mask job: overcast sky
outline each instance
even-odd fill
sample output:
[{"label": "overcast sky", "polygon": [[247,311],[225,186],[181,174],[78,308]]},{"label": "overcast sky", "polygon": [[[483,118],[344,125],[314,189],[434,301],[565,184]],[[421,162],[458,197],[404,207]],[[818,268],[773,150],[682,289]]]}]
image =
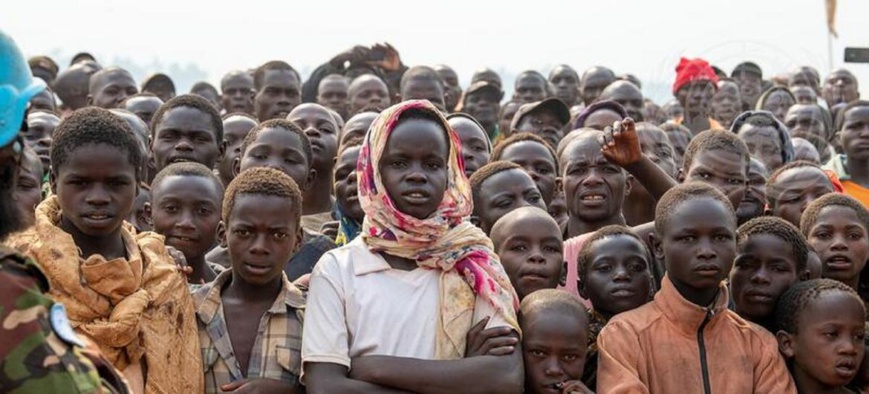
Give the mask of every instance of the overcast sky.
[{"label": "overcast sky", "polygon": [[[825,75],[829,70],[824,0],[698,0],[514,1],[508,2],[449,0],[432,2],[331,0],[285,0],[203,1],[173,0],[57,0],[25,1],[4,1],[0,27],[14,37],[27,55],[52,54],[66,67],[70,56],[79,51],[93,52],[103,64],[130,62],[145,66],[184,67],[205,71],[203,77],[215,84],[228,69],[253,67],[269,59],[284,59],[305,73],[352,45],[388,41],[398,49],[406,65],[447,63],[455,68],[465,86],[474,70],[487,65],[510,77],[527,68],[547,73],[553,66],[564,62],[580,70],[597,64],[609,66],[619,73],[633,73],[643,80],[645,94],[659,101],[667,99],[679,56],[702,57],[728,71],[743,59],[758,62],[767,76],[805,64],[815,66]],[[834,41],[834,67],[841,67],[844,46],[869,46],[869,0],[839,0],[837,25],[840,38]],[[849,64],[862,83],[862,97],[869,97],[869,64]],[[196,81],[179,81],[179,91]]]}]

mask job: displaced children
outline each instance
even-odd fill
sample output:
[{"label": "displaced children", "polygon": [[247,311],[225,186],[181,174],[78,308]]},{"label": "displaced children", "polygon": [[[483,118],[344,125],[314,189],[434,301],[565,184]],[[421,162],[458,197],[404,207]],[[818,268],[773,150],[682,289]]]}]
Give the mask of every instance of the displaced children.
[{"label": "displaced children", "polygon": [[579,281],[578,286],[580,295],[590,301],[591,307],[587,342],[586,365],[582,377],[583,382],[590,387],[595,387],[598,362],[597,336],[612,317],[620,313],[635,309],[650,301],[654,291],[653,277],[651,271],[652,257],[645,243],[626,226],[613,225],[604,227],[593,234],[584,244],[579,253],[577,265]]},{"label": "displaced children", "polygon": [[228,186],[234,176],[233,171],[233,166],[236,159],[240,156],[242,143],[247,135],[258,123],[253,116],[243,113],[233,113],[223,116],[223,122],[224,131],[223,138],[224,153],[217,163],[217,171],[224,186]]},{"label": "displaced children", "polygon": [[[435,106],[424,101],[407,101],[385,110],[373,124],[363,144],[358,165],[359,198],[366,215],[360,237],[341,248],[326,254],[318,263],[311,279],[303,338],[303,369],[308,392],[316,394],[356,391],[390,392],[387,388],[410,391],[521,393],[522,389],[522,368],[515,313],[519,301],[486,235],[463,218],[472,213],[470,187],[461,171],[458,138]],[[476,355],[475,349],[466,349],[467,336],[472,326],[485,320],[486,328],[498,328],[499,336],[508,336],[510,355]]]},{"label": "displaced children", "polygon": [[818,254],[823,266],[822,273],[823,277],[840,281],[857,291],[861,272],[869,257],[869,212],[860,202],[849,196],[837,193],[831,193],[814,200],[806,209],[801,218],[800,228],[809,243]]},{"label": "displaced children", "polygon": [[730,283],[734,304],[733,310],[743,318],[762,326],[772,333],[776,331],[774,314],[777,301],[781,295],[795,283],[808,279],[809,273],[807,269],[808,249],[805,239],[796,227],[780,218],[768,216],[764,216],[752,220],[739,227],[737,231],[737,254],[730,276]]},{"label": "displaced children", "polygon": [[55,129],[51,158],[51,183],[53,195],[40,204],[36,213],[36,226],[16,236],[11,243],[36,258],[51,284],[50,297],[66,306],[69,318],[78,333],[93,341],[118,370],[122,371],[135,393],[152,392],[200,392],[202,388],[201,361],[197,347],[193,305],[184,279],[166,250],[161,236],[151,233],[138,234],[123,221],[130,215],[136,194],[141,154],[139,143],[125,121],[105,109],[87,108],[75,112]]},{"label": "displaced children", "polygon": [[585,394],[593,393],[580,379],[587,361],[586,342],[588,335],[589,317],[585,307],[573,296],[563,291],[552,289],[542,289],[528,296],[521,302],[519,319],[523,334],[523,344],[525,375],[525,394],[561,393],[566,394],[576,393]]},{"label": "displaced children", "polygon": [[336,160],[334,182],[334,193],[339,224],[335,241],[336,246],[343,246],[358,237],[365,214],[361,207],[358,197],[358,184],[356,168],[361,148],[361,138],[347,141],[339,149]]},{"label": "displaced children", "polygon": [[213,171],[198,163],[187,162],[171,164],[158,173],[151,185],[152,201],[147,208],[154,231],[164,236],[166,245],[174,247],[184,254],[187,264],[193,270],[186,275],[190,284],[204,284],[212,281],[218,276],[215,268],[206,263],[205,255],[214,247],[220,225],[224,187]]},{"label": "displaced children", "polygon": [[536,207],[523,207],[511,211],[502,216],[493,226],[490,235],[494,248],[520,300],[540,289],[554,289],[559,285],[563,285],[566,266],[563,260],[562,241],[558,223],[543,210]]},{"label": "displaced children", "polygon": [[529,174],[517,164],[504,161],[493,161],[484,166],[473,175],[470,180],[473,202],[473,212],[470,220],[488,235],[497,220],[512,210],[527,206],[532,206],[545,210],[546,206],[541,193]]},{"label": "displaced children", "polygon": [[[300,245],[302,237],[300,222],[302,194],[290,177],[272,168],[254,168],[241,172],[228,186],[223,204],[220,243],[229,250],[232,269],[224,271],[213,281],[195,291],[194,297],[204,369],[205,393],[221,393],[233,391],[264,393],[303,393],[299,380],[302,324],[301,313],[304,306],[303,292],[290,282],[283,270],[285,264]],[[217,184],[217,179],[208,182]]]},{"label": "displaced children", "polygon": [[825,168],[833,170],[842,182],[845,193],[858,200],[865,206],[869,205],[869,151],[864,141],[865,135],[869,130],[869,101],[861,100],[851,102],[840,111],[835,123],[838,131],[839,141],[843,155],[836,155],[826,164]]},{"label": "displaced children", "polygon": [[853,289],[842,283],[828,279],[816,279],[795,284],[781,298],[776,308],[775,317],[778,330],[776,335],[781,353],[788,359],[795,384],[800,393],[812,394],[819,393],[864,393],[859,388],[851,385],[857,376],[864,358],[865,322],[866,313],[862,300]]},{"label": "displaced children", "polygon": [[[774,337],[760,327],[752,325],[727,308],[729,296],[723,281],[731,269],[736,252],[736,220],[733,208],[726,196],[710,185],[699,183],[686,183],[670,189],[659,201],[656,211],[656,252],[665,258],[667,274],[654,300],[639,308],[618,315],[608,322],[598,337],[599,362],[597,391],[604,393],[744,392],[797,393],[783,360],[779,354]],[[686,367],[674,369],[674,365]]]}]

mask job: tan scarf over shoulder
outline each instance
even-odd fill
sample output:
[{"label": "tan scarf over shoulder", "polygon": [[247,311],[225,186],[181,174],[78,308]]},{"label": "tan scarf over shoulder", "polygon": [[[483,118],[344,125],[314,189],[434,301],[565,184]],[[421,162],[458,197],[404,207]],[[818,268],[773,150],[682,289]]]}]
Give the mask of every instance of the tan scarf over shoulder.
[{"label": "tan scarf over shoulder", "polygon": [[121,231],[128,257],[109,260],[100,255],[93,255],[83,259],[71,236],[57,226],[62,215],[56,196],[51,196],[37,207],[35,226],[10,238],[9,243],[37,261],[49,280],[51,288],[48,296],[65,305],[72,325],[78,333],[91,339],[117,369],[122,370],[143,357],[147,370],[145,389],[146,393],[197,393],[203,391],[203,376],[194,307],[185,280],[175,267],[173,260],[166,250],[162,237],[153,233],[134,234],[132,227],[125,223]]}]

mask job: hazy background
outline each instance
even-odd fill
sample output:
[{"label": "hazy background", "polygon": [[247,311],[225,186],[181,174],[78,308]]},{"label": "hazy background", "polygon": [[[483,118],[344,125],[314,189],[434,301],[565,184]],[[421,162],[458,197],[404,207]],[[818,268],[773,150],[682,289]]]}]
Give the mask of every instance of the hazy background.
[{"label": "hazy background", "polygon": [[[405,65],[446,63],[456,69],[465,87],[475,69],[488,65],[501,73],[509,96],[514,76],[527,68],[547,73],[556,64],[566,63],[581,71],[592,65],[605,65],[620,73],[634,73],[644,82],[643,93],[659,102],[668,101],[676,63],[680,56],[703,57],[728,72],[739,62],[751,59],[762,66],[765,79],[799,65],[813,65],[824,75],[829,72],[824,0],[765,0],[699,1],[667,0],[547,1],[509,2],[450,0],[433,2],[332,0],[290,1],[82,0],[4,1],[0,15],[0,28],[13,36],[27,55],[49,54],[65,69],[72,55],[80,51],[92,52],[101,64],[126,66],[140,82],[149,72],[162,71],[174,78],[179,94],[201,79],[217,85],[222,74],[231,69],[253,67],[272,59],[286,60],[306,75],[338,53],[354,45],[388,41],[397,48]],[[839,0],[837,20],[838,39],[833,41],[833,67],[842,67],[844,46],[869,46],[869,0]],[[860,80],[862,97],[869,97],[869,64],[847,64]]]}]

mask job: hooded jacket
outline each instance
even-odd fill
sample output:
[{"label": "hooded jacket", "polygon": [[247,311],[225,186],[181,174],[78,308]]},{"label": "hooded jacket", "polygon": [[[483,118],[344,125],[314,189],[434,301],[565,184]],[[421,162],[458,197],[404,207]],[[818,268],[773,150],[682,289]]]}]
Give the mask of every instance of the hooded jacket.
[{"label": "hooded jacket", "polygon": [[764,329],[743,319],[727,308],[729,298],[726,286],[722,283],[718,296],[710,307],[704,308],[690,302],[681,295],[666,275],[653,301],[641,307],[615,316],[604,328],[598,338],[599,359],[597,392],[611,394],[620,393],[759,393],[796,394],[796,389],[785,363],[778,351],[776,339]]}]

